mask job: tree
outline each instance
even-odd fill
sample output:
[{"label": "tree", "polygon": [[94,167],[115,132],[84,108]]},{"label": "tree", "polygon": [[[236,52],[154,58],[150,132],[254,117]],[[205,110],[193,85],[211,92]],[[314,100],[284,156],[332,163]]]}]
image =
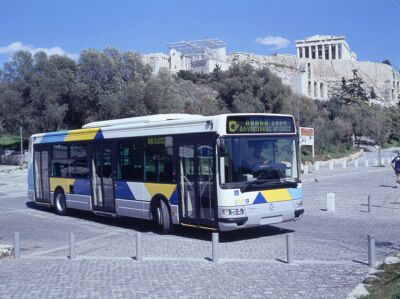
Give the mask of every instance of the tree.
[{"label": "tree", "polygon": [[179,95],[177,84],[175,79],[169,72],[165,70],[161,70],[158,74],[150,79],[147,85],[144,98],[144,102],[150,114],[167,113],[182,113],[184,110],[184,100],[180,94]]},{"label": "tree", "polygon": [[392,64],[390,60],[388,59],[386,59],[381,62],[384,64],[388,64],[386,65],[392,66]]},{"label": "tree", "polygon": [[331,98],[336,98],[342,100],[346,104],[365,102],[368,102],[370,98],[365,88],[365,83],[362,78],[358,74],[357,69],[353,69],[353,78],[346,80],[343,76],[341,83],[339,87],[333,88]]}]

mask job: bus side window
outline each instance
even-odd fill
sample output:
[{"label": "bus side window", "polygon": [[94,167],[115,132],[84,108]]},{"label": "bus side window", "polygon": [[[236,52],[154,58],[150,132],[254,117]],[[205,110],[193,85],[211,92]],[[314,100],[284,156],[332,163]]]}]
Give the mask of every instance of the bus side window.
[{"label": "bus side window", "polygon": [[144,175],[143,166],[144,166],[143,155],[144,152],[143,141],[139,139],[140,140],[125,141],[120,143],[118,153],[119,153],[118,160],[118,179],[122,180],[133,181],[143,181],[143,173]]},{"label": "bus side window", "polygon": [[51,176],[56,177],[60,177],[65,178],[69,177],[69,168],[68,151],[69,146],[64,144],[56,144],[52,146],[51,168]]},{"label": "bus side window", "polygon": [[147,141],[145,153],[145,181],[154,182],[169,183],[173,183],[173,154],[172,139],[164,136],[160,136],[158,137],[149,137]]}]

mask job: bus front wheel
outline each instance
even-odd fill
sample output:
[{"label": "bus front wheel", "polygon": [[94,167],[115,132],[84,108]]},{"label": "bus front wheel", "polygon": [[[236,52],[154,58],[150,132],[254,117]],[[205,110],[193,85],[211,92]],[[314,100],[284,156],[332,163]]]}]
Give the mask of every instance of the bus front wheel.
[{"label": "bus front wheel", "polygon": [[62,215],[63,216],[67,214],[66,200],[64,192],[60,191],[58,191],[55,195],[55,210],[58,215]]},{"label": "bus front wheel", "polygon": [[172,223],[170,213],[167,204],[162,200],[160,200],[157,206],[156,206],[154,218],[157,225],[160,230],[162,234],[170,233],[172,229]]}]

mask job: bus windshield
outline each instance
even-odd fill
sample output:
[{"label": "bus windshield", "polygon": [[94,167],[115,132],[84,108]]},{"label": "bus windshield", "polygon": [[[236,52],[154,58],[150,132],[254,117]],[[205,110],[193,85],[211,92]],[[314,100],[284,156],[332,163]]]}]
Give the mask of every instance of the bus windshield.
[{"label": "bus windshield", "polygon": [[282,186],[282,183],[286,183],[290,182],[295,183],[298,181],[297,156],[295,137],[227,137],[223,139],[222,145],[223,150],[220,150],[221,187],[226,188],[241,188],[252,183],[263,183],[267,185],[272,182],[275,186]]}]

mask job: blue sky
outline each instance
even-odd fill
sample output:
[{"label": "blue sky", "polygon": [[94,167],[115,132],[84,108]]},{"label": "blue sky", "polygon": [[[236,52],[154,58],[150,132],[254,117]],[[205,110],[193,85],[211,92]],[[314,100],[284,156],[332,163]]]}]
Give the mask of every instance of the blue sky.
[{"label": "blue sky", "polygon": [[[108,1],[74,0],[2,0],[0,12],[0,66],[4,63],[16,49],[45,50],[49,53],[66,53],[75,58],[84,48],[95,48],[100,50],[108,46],[115,47],[123,51],[129,50],[141,53],[158,52],[167,52],[167,44],[174,41],[210,38],[219,38],[226,42],[228,52],[240,51],[268,55],[276,52],[285,53],[295,53],[294,41],[316,34],[344,35],[353,51],[357,53],[359,60],[381,61],[387,58],[400,67],[400,0],[305,0],[301,1],[277,0],[198,0],[139,1],[119,0]],[[266,37],[270,44],[256,43]]]}]

